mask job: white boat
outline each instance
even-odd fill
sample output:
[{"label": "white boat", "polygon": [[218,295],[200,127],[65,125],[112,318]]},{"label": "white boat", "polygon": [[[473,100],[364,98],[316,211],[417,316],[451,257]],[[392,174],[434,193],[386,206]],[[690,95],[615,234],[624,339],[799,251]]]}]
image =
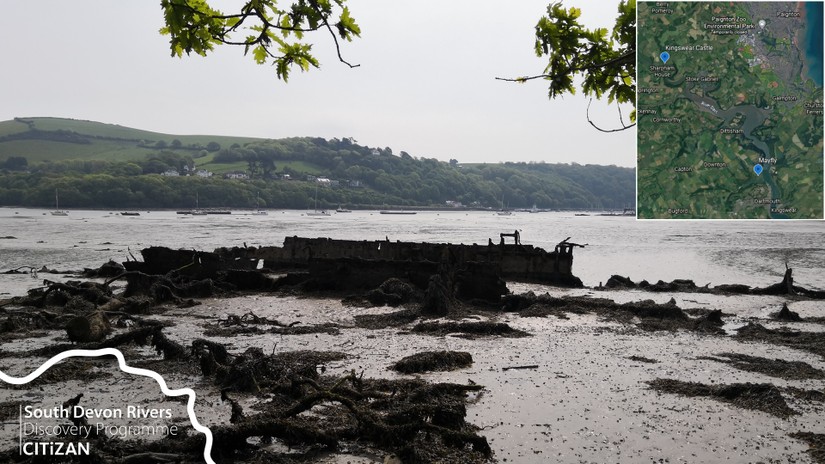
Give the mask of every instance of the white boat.
[{"label": "white boat", "polygon": [[55,189],[55,197],[56,209],[50,213],[52,214],[50,215],[57,216],[68,216],[68,212],[59,209],[59,200],[58,191],[59,190]]},{"label": "white boat", "polygon": [[340,205],[339,206],[336,210],[336,213],[351,213],[352,211],[350,209],[344,208]]}]

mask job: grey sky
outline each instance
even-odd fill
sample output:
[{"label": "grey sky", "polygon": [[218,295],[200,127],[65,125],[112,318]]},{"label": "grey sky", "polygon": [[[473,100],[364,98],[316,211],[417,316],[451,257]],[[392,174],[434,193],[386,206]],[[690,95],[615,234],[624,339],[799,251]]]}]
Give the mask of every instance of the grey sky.
[{"label": "grey sky", "polygon": [[[533,54],[533,29],[550,0],[491,1],[481,0],[401,0],[385,1],[349,0],[350,8],[362,29],[362,38],[342,46],[345,59],[362,66],[353,70],[337,61],[332,42],[322,33],[312,39],[323,68],[306,73],[294,72],[287,85],[276,79],[273,67],[257,65],[237,47],[221,47],[208,57],[170,58],[167,38],[157,32],[163,24],[159,1],[63,0],[13,0],[4,2],[0,23],[4,68],[0,82],[0,121],[23,116],[51,116],[93,120],[172,134],[216,134],[277,138],[293,136],[354,137],[360,144],[408,151],[412,156],[475,162],[525,161],[570,162],[635,166],[635,130],[605,135],[590,127],[585,118],[587,99],[576,95],[549,101],[543,81],[517,84],[494,81],[495,76],[510,77],[541,73],[545,62]],[[613,27],[617,1],[567,0],[564,5],[581,7],[583,21],[590,26]],[[595,100],[590,112],[594,120],[609,128],[617,124],[617,108]],[[212,3],[228,11],[242,2],[223,0]]]}]

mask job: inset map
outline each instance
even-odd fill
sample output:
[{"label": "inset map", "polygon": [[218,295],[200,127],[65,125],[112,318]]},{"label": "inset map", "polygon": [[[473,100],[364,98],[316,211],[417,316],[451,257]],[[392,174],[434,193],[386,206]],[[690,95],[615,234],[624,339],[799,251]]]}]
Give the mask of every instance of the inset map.
[{"label": "inset map", "polygon": [[639,2],[638,7],[638,126],[637,215],[642,219],[823,219],[823,2]]}]

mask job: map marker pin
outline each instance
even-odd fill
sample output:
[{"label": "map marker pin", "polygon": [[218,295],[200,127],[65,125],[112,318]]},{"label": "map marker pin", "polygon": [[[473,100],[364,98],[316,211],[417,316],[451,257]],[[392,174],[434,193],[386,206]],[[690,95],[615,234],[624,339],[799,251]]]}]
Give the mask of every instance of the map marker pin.
[{"label": "map marker pin", "polygon": [[756,164],[753,168],[753,169],[757,176],[761,175],[763,168],[761,164]]},{"label": "map marker pin", "polygon": [[763,19],[759,21],[758,24],[761,29],[765,29],[764,28],[766,25],[766,21]]},{"label": "map marker pin", "polygon": [[670,57],[669,53],[665,51],[660,54],[660,58],[662,61],[662,62],[666,64]]}]

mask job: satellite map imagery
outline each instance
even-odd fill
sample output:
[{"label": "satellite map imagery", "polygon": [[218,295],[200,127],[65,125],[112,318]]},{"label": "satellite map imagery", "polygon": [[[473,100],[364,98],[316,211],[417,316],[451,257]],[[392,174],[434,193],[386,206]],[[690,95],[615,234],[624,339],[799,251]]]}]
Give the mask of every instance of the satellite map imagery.
[{"label": "satellite map imagery", "polygon": [[822,2],[640,2],[638,6],[638,154],[637,213],[639,219],[823,219],[823,47]]}]

